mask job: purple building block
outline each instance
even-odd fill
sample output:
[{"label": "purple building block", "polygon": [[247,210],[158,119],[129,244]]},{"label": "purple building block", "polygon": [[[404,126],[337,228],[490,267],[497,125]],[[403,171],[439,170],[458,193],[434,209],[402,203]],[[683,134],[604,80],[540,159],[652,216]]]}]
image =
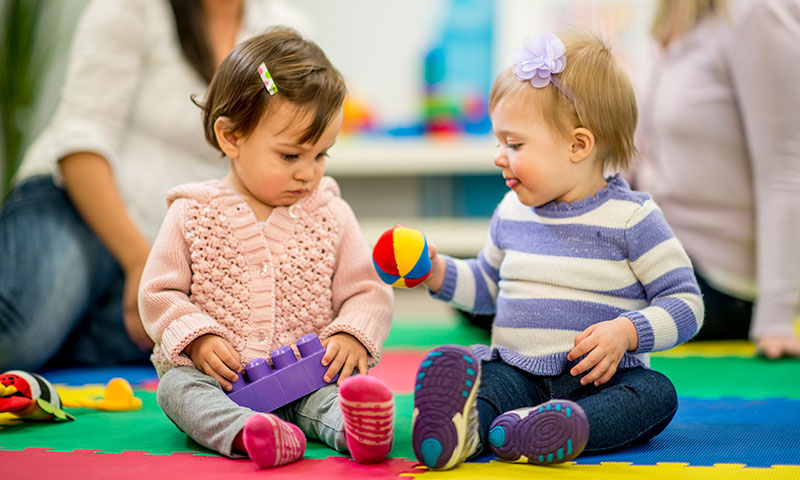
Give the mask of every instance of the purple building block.
[{"label": "purple building block", "polygon": [[228,395],[235,403],[259,412],[271,412],[336,380],[338,375],[330,382],[324,382],[323,377],[328,368],[320,363],[325,351],[317,335],[310,333],[297,340],[297,347],[302,357],[298,360],[290,346],[282,346],[273,351],[270,356],[273,365],[272,369],[265,358],[259,358],[249,362]]}]

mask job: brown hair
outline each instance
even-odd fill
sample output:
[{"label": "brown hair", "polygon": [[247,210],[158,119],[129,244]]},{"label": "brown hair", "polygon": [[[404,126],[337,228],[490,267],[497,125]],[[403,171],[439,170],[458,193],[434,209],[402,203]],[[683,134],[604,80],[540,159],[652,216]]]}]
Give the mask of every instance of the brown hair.
[{"label": "brown hair", "polygon": [[206,82],[210,82],[215,69],[214,60],[208,41],[205,24],[206,18],[203,8],[203,2],[198,0],[170,0],[177,34],[183,55],[192,67]]},{"label": "brown hair", "polygon": [[[343,105],[346,94],[346,86],[341,74],[333,67],[319,46],[303,38],[293,29],[286,27],[272,27],[263,34],[249,39],[236,46],[222,62],[213,77],[202,103],[194,100],[203,110],[203,118],[206,140],[221,152],[214,130],[214,123],[220,117],[228,117],[230,124],[230,129],[240,135],[247,136],[253,131],[266,111],[284,99],[299,108],[297,112],[311,119],[297,143],[316,142]],[[266,65],[278,91],[274,96],[268,93],[257,69],[262,62]]]},{"label": "brown hair", "polygon": [[591,131],[595,137],[601,161],[606,169],[628,169],[637,153],[633,140],[638,115],[634,91],[627,75],[615,59],[608,45],[597,35],[579,31],[558,35],[566,47],[566,65],[564,70],[555,76],[559,83],[560,91],[551,83],[542,88],[535,88],[527,81],[520,81],[509,68],[499,74],[492,87],[489,102],[489,112],[493,110],[503,98],[511,96],[514,100],[534,105],[553,131],[567,136],[573,128],[583,127]]}]

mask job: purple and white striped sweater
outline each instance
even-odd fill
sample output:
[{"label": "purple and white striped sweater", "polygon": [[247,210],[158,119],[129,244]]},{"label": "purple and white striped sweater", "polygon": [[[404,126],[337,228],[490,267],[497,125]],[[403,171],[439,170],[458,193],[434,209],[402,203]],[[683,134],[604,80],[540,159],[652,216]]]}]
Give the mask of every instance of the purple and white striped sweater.
[{"label": "purple and white striped sweater", "polygon": [[592,324],[624,316],[632,320],[638,332],[638,350],[624,354],[620,368],[649,364],[648,352],[668,349],[691,338],[700,328],[705,311],[690,260],[649,194],[632,191],[620,175],[608,179],[608,185],[592,197],[573,203],[551,203],[533,208],[521,204],[513,192],[509,192],[498,206],[491,221],[486,243],[477,259],[461,260],[445,257],[447,266],[443,287],[432,296],[474,313],[496,313],[490,346],[475,345],[472,350],[482,359],[502,357],[507,363],[538,375],[555,375],[565,370],[567,353],[573,348],[575,336]]}]

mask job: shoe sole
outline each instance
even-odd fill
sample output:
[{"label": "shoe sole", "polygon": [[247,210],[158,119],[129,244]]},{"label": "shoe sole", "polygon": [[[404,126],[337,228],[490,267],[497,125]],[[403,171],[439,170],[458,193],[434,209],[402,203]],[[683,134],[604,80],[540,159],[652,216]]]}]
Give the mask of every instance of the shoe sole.
[{"label": "shoe sole", "polygon": [[495,419],[490,428],[489,437],[490,448],[499,459],[510,462],[540,464],[551,464],[560,463],[574,459],[583,451],[589,437],[589,425],[584,411],[577,403],[566,400],[553,400],[532,408],[520,409],[505,413]]},{"label": "shoe sole", "polygon": [[450,469],[465,459],[469,416],[475,404],[479,383],[479,361],[467,348],[458,346],[444,346],[435,349],[426,356],[417,371],[414,399],[412,442],[415,455],[420,462],[432,469]]}]

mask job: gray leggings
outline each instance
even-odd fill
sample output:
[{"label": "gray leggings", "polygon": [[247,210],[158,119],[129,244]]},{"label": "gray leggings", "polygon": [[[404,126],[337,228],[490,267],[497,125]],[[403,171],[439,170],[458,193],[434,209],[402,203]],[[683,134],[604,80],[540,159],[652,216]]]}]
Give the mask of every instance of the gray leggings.
[{"label": "gray leggings", "polygon": [[[217,380],[202,373],[193,367],[175,367],[166,372],[159,381],[156,401],[170,420],[179,428],[200,444],[231,458],[241,458],[245,456],[233,449],[234,438],[240,432],[248,418],[256,412],[251,409],[237,405],[225,394]],[[298,426],[308,438],[318,440],[341,452],[347,452],[343,418],[338,402],[338,385],[330,384],[271,413]]]}]

